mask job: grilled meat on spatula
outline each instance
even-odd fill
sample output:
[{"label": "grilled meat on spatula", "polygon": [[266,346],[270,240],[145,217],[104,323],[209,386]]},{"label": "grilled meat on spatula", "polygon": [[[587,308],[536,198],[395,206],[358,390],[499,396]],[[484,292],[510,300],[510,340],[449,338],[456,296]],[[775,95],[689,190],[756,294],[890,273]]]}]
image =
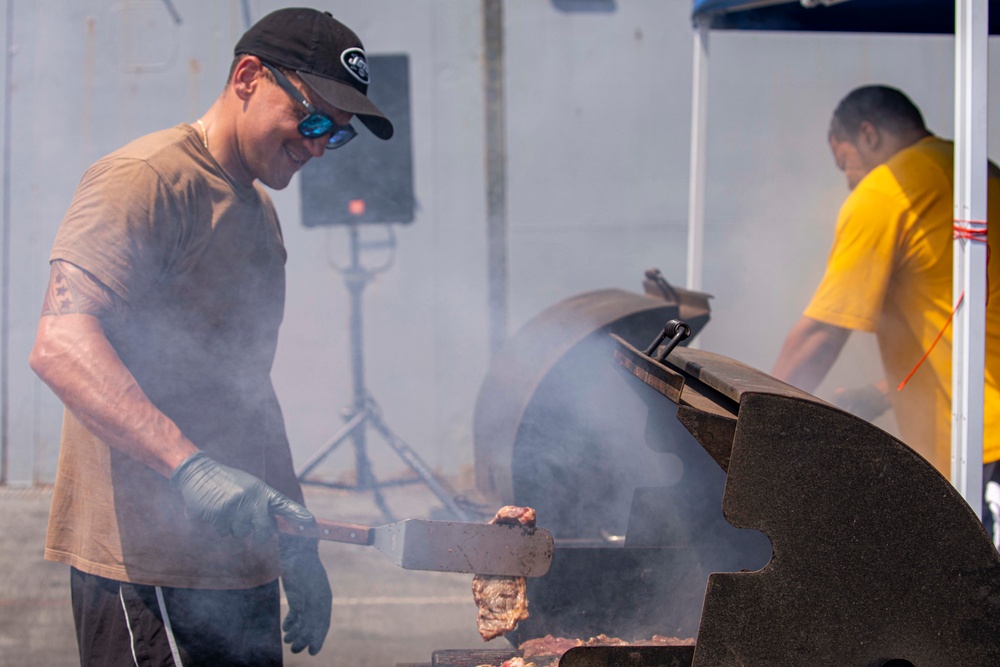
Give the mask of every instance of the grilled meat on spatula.
[{"label": "grilled meat on spatula", "polygon": [[[475,575],[472,585],[473,596],[478,608],[477,623],[480,635],[487,641],[513,630],[521,620],[528,618],[528,602],[526,592],[526,581],[524,577],[510,576]],[[536,518],[534,509],[512,506],[503,506],[489,523],[494,524],[508,524],[534,527]]]}]

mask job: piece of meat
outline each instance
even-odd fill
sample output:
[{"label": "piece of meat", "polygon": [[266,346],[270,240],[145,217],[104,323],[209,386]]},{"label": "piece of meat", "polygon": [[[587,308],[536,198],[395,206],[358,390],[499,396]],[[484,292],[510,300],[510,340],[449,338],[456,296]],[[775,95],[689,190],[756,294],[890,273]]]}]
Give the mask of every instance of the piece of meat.
[{"label": "piece of meat", "polygon": [[549,657],[552,656],[560,656],[567,651],[578,646],[582,646],[583,642],[579,639],[573,638],[554,637],[550,634],[543,637],[528,640],[520,644],[518,647],[526,659],[541,656]]},{"label": "piece of meat", "polygon": [[495,516],[489,523],[494,524],[521,525],[531,527],[536,526],[536,513],[533,508],[514,506],[504,506],[497,512]]},{"label": "piece of meat", "polygon": [[616,637],[610,637],[603,633],[585,640],[575,638],[554,637],[550,634],[543,637],[526,640],[518,646],[525,659],[535,660],[539,665],[556,664],[559,658],[570,649],[580,646],[592,647],[603,646],[653,645],[666,646],[694,646],[696,641],[692,638],[685,639],[655,635],[650,639],[639,639],[630,642]]},{"label": "piece of meat", "polygon": [[[535,663],[531,662],[526,662],[522,657],[514,657],[502,663],[499,667],[536,667]],[[492,665],[479,665],[476,667],[495,667]]]},{"label": "piece of meat", "polygon": [[[475,575],[472,584],[473,597],[478,609],[477,622],[479,632],[485,642],[498,637],[514,629],[520,621],[529,617],[526,590],[526,581],[524,577],[489,575]],[[535,527],[535,511],[530,508],[511,506],[503,506],[489,523],[494,524],[509,524]]]},{"label": "piece of meat", "polygon": [[524,577],[492,575],[478,575],[474,578],[472,586],[473,596],[478,608],[477,620],[478,630],[484,641],[489,641],[514,629],[520,621],[529,616],[526,592],[526,582]]},{"label": "piece of meat", "polygon": [[506,661],[499,666],[502,667],[535,667],[535,663],[531,662],[526,662],[523,658],[519,657],[515,657]]},{"label": "piece of meat", "polygon": [[583,645],[591,647],[600,646],[626,646],[631,644],[629,642],[617,637],[610,637],[602,633],[587,640]]},{"label": "piece of meat", "polygon": [[697,643],[694,638],[688,638],[684,639],[676,637],[658,635],[654,634],[649,642],[644,642],[652,645],[673,646],[693,646]]}]

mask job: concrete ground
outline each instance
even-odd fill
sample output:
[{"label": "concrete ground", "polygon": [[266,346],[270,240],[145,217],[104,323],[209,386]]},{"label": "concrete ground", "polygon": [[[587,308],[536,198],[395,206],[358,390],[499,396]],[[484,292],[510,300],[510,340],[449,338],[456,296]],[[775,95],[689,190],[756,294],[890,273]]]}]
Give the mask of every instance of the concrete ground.
[{"label": "concrete ground", "polygon": [[[294,656],[286,649],[286,667],[337,665],[392,667],[398,663],[430,663],[432,651],[443,649],[505,649],[511,647],[503,638],[484,643],[476,630],[476,609],[471,596],[472,575],[401,570],[375,548],[324,542],[319,547],[334,593],[331,629],[322,652],[313,657],[304,652]],[[0,667],[26,666],[67,667],[79,665],[69,599],[69,571],[66,566],[43,561],[42,554],[51,490],[44,488],[19,489],[0,486]],[[309,485],[305,490],[309,507],[320,517],[372,525],[386,523],[369,494],[338,491]],[[399,518],[447,518],[437,498],[424,485],[409,485],[384,491],[390,508]]]}]

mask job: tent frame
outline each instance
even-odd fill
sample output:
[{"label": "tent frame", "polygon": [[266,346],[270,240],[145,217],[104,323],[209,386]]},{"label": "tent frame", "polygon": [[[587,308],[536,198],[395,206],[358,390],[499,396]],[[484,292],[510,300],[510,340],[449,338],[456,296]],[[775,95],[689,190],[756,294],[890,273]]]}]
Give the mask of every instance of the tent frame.
[{"label": "tent frame", "polygon": [[[954,216],[956,227],[954,246],[954,294],[958,303],[953,325],[951,479],[958,491],[979,515],[983,496],[982,479],[984,399],[986,274],[987,250],[985,241],[988,115],[988,0],[955,0],[955,133]],[[695,15],[688,235],[687,285],[689,289],[701,290],[703,286],[703,255],[709,52],[709,36],[712,17]]]},{"label": "tent frame", "polygon": [[987,249],[985,240],[987,203],[986,184],[988,113],[988,7],[987,0],[956,0],[955,79],[955,140],[954,215],[956,231],[954,246],[954,295],[964,295],[954,318],[952,378],[952,456],[951,479],[963,497],[979,513],[982,507],[985,362],[985,324],[987,289]]}]

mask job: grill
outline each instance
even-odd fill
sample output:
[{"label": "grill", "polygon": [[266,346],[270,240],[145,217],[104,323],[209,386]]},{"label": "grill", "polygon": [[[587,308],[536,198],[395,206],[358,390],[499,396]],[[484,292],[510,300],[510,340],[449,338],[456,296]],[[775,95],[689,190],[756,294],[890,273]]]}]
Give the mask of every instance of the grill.
[{"label": "grill", "polygon": [[[477,469],[483,456],[490,472],[478,478],[480,489],[505,503],[531,505],[556,538],[554,561],[547,576],[528,580],[531,616],[509,637],[513,644],[548,634],[586,638],[601,633],[636,641],[654,634],[697,637],[696,646],[579,647],[564,653],[558,665],[726,667],[825,665],[875,667],[1000,664],[1000,558],[974,512],[947,481],[907,446],[874,426],[752,368],[712,352],[678,347],[661,362],[643,352],[667,318],[680,315],[680,303],[651,304],[644,297],[599,293],[557,307],[534,322],[535,362],[522,367],[509,361],[485,382],[479,408],[495,393],[489,419],[477,408]],[[499,664],[517,651],[490,654],[438,650],[432,657],[433,665]],[[564,337],[545,337],[547,314],[563,328]],[[609,317],[587,320],[588,304]]]},{"label": "grill", "polygon": [[771,539],[772,557],[763,570],[746,572],[714,572],[708,578],[692,665],[788,665],[858,665],[867,667],[1000,664],[1000,558],[976,515],[956,491],[932,466],[901,442],[872,425],[738,362],[703,350],[677,349],[666,365],[657,363],[619,338],[615,358],[654,410],[663,398],[678,406],[676,417],[728,475],[721,509],[731,525],[760,531]]}]

